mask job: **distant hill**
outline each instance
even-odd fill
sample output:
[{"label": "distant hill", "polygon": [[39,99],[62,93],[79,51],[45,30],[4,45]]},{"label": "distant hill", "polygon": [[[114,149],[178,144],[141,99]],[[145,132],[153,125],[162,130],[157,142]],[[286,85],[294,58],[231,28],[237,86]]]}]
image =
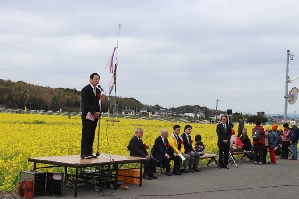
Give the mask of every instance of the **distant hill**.
[{"label": "distant hill", "polygon": [[[20,109],[24,110],[25,106],[29,110],[57,111],[79,112],[81,111],[80,91],[75,89],[63,88],[53,88],[35,85],[20,81],[14,82],[10,80],[6,80],[0,79],[0,107],[7,108]],[[164,108],[158,104],[154,105],[145,105],[136,99],[132,98],[126,98],[110,96],[110,98],[103,96],[102,101],[102,112],[108,112],[112,113],[116,112],[120,113],[124,110],[130,109],[138,113],[142,108],[149,112],[159,111]],[[174,114],[178,114],[191,113],[198,114],[200,113],[207,117],[215,114],[215,110],[206,108],[208,107],[201,107],[198,105],[185,105],[183,106],[170,108],[165,110]]]}]

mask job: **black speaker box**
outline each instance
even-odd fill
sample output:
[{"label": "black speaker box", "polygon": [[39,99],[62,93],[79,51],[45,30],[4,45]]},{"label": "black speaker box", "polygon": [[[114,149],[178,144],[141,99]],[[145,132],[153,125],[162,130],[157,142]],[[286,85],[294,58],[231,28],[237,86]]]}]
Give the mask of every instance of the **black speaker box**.
[{"label": "black speaker box", "polygon": [[230,115],[232,114],[232,109],[227,109],[227,114]]},{"label": "black speaker box", "polygon": [[62,173],[54,173],[48,172],[47,175],[46,192],[47,195],[63,196],[63,184],[64,174]]},{"label": "black speaker box", "polygon": [[41,196],[45,195],[45,191],[46,177],[46,173],[44,172],[25,171],[22,171],[20,175],[20,182],[25,181],[32,181],[33,183],[33,192],[35,197],[37,196]]}]

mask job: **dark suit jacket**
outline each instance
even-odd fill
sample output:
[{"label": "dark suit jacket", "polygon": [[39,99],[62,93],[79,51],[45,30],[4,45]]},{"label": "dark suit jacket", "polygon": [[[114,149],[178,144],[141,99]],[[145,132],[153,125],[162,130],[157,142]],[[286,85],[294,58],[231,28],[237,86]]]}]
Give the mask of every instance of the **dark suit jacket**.
[{"label": "dark suit jacket", "polygon": [[89,84],[88,83],[81,91],[81,97],[82,109],[82,113],[81,117],[82,119],[86,119],[86,116],[89,111],[92,115],[93,114],[96,112],[100,112],[100,108],[98,96],[101,92],[97,87],[96,90],[96,95],[94,95],[93,89],[91,85]]},{"label": "dark suit jacket", "polygon": [[185,133],[184,133],[180,136],[183,138],[184,148],[185,149],[185,153],[190,153],[188,152],[194,151],[193,146],[192,148],[191,137],[192,136],[188,135],[189,139],[189,143],[188,141]]},{"label": "dark suit jacket", "polygon": [[[166,137],[164,140],[165,144],[164,144],[161,136],[157,137],[159,138],[156,138],[152,151],[152,155],[157,159],[162,162],[164,158],[166,153],[171,157],[174,153],[173,149],[170,146],[168,140]],[[169,146],[169,147],[167,147],[167,143]]]},{"label": "dark suit jacket", "polygon": [[220,123],[219,125],[218,123],[216,130],[218,137],[218,145],[223,143],[223,140],[228,140],[228,144],[230,141],[230,140],[232,133],[232,129],[230,125],[226,124],[226,131],[224,128],[222,123]]},{"label": "dark suit jacket", "polygon": [[145,148],[143,144],[143,142],[140,138],[139,140],[136,136],[133,136],[130,141],[128,147],[129,152],[130,150],[130,156],[139,157],[145,157],[149,154],[148,153]]}]

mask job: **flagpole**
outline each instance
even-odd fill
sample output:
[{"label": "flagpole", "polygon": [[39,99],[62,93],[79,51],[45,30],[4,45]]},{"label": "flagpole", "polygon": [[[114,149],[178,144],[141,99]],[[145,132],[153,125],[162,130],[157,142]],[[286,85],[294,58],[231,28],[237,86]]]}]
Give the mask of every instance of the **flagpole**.
[{"label": "flagpole", "polygon": [[123,25],[119,24],[118,27],[117,39],[116,54],[116,61],[114,71],[114,83],[115,97],[114,112],[115,116],[117,113],[117,109],[116,96],[116,81],[117,73],[118,59],[118,55],[119,41],[118,43],[119,39],[119,33],[121,29],[121,26]]}]

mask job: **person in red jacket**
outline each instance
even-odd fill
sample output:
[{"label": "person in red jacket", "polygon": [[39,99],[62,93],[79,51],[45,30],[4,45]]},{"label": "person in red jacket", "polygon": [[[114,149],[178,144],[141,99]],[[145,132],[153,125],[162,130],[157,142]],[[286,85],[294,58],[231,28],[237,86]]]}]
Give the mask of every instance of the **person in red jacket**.
[{"label": "person in red jacket", "polygon": [[258,164],[262,165],[264,149],[265,145],[265,133],[264,129],[261,125],[261,121],[257,121],[256,124],[256,126],[252,129],[252,133],[254,133],[257,129],[260,133],[260,137],[257,141],[257,139],[253,139],[254,151],[254,164],[260,163]]}]

